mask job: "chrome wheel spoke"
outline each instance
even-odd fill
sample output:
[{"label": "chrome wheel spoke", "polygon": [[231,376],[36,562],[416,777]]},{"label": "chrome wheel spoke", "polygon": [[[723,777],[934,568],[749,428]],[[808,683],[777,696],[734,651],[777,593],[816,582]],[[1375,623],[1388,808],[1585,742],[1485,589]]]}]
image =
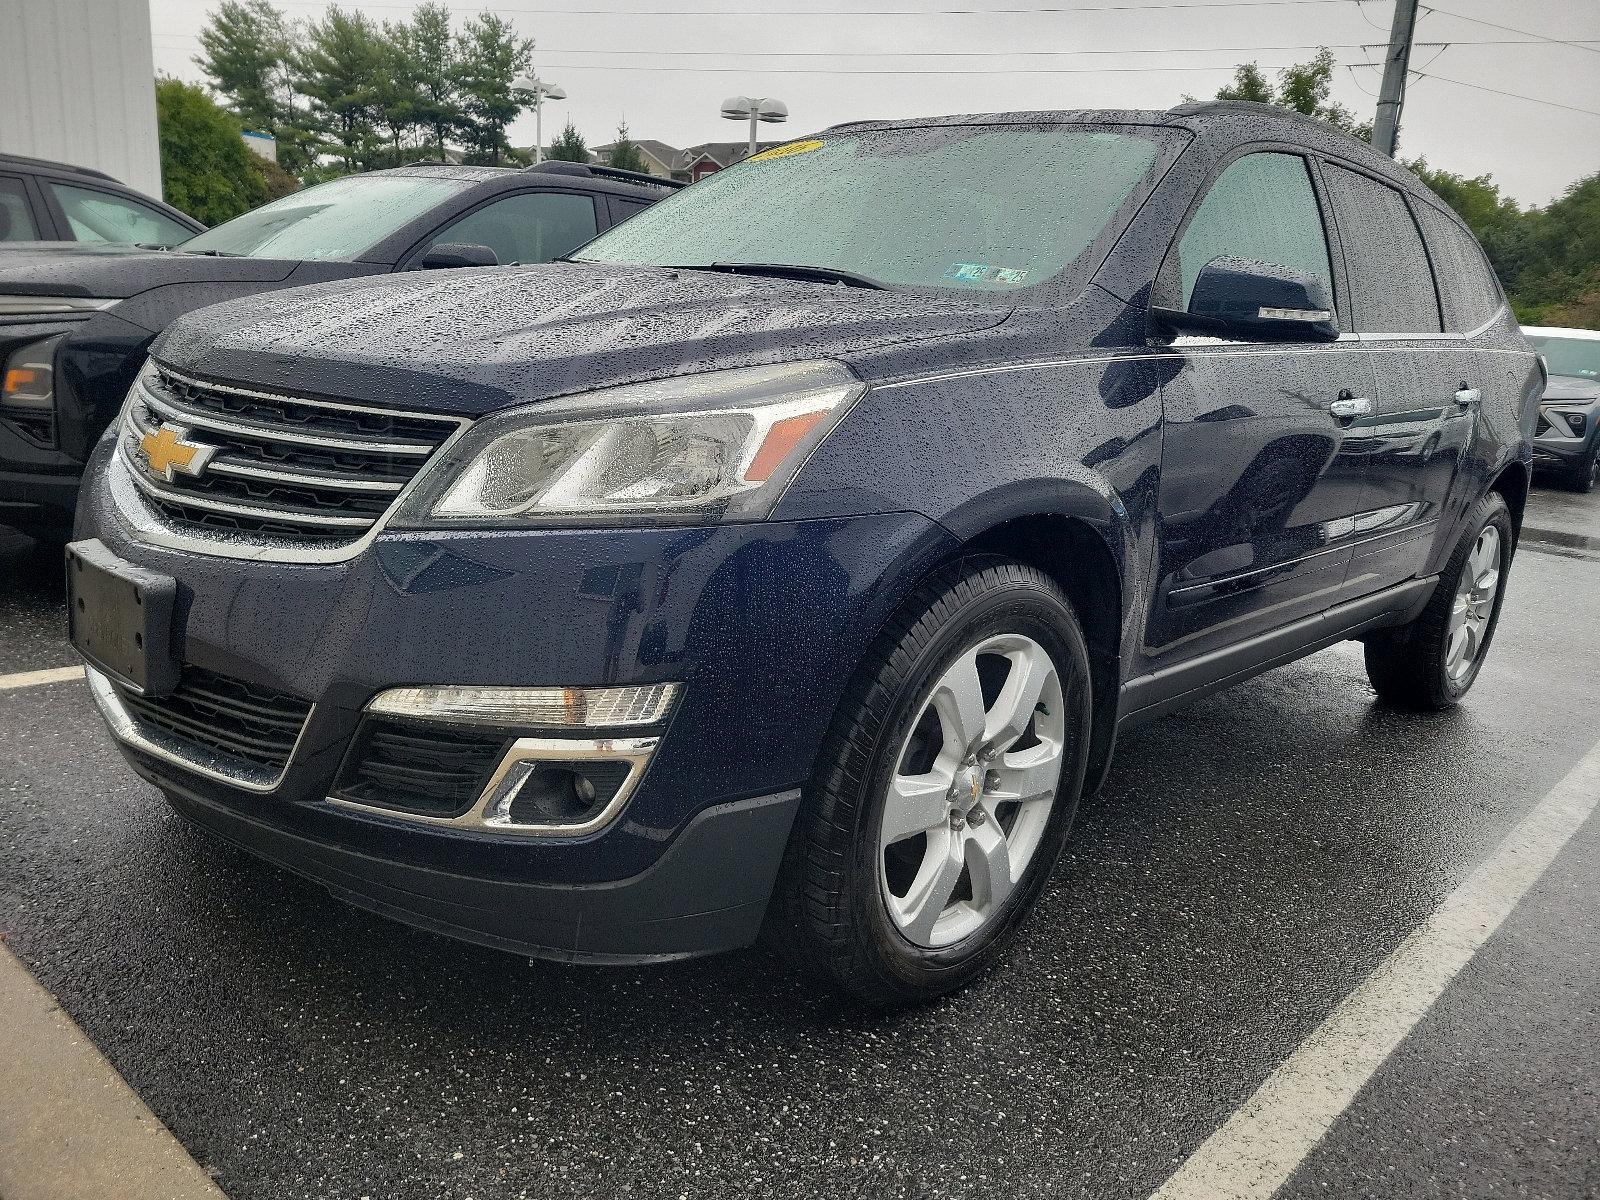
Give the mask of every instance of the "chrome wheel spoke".
[{"label": "chrome wheel spoke", "polygon": [[964,838],[947,829],[942,837],[930,838],[929,851],[918,874],[904,898],[890,899],[899,923],[910,940],[928,945],[935,925],[948,906],[966,863],[963,848]]},{"label": "chrome wheel spoke", "polygon": [[985,747],[991,750],[1003,750],[1017,741],[1023,734],[1032,720],[1046,684],[1055,678],[1055,669],[1041,646],[1031,643],[1008,655],[1010,670],[1006,680],[987,715],[983,738]]},{"label": "chrome wheel spoke", "polygon": [[937,769],[926,774],[914,776],[897,775],[893,778],[884,812],[880,842],[883,847],[947,825],[950,805],[948,794],[952,781],[951,773]]},{"label": "chrome wheel spoke", "polygon": [[932,702],[946,740],[946,750],[958,758],[975,748],[983,738],[986,715],[977,663],[978,654],[975,649],[965,654],[950,667],[935,687]]},{"label": "chrome wheel spoke", "polygon": [[972,886],[972,907],[980,912],[991,913],[1006,900],[1014,886],[1013,865],[1006,835],[993,820],[973,828],[965,843],[965,858]]},{"label": "chrome wheel spoke", "polygon": [[1061,746],[1057,743],[1041,743],[1024,751],[1016,752],[1001,759],[994,768],[995,786],[986,789],[986,800],[992,805],[1009,802],[1026,803],[1052,799],[1059,784],[1061,768]]}]

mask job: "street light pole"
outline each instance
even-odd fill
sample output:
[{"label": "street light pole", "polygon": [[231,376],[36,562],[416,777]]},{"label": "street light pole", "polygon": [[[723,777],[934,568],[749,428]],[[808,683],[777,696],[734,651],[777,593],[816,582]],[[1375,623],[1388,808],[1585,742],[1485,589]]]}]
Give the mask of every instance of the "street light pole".
[{"label": "street light pole", "polygon": [[532,92],[536,124],[536,143],[534,149],[535,165],[543,161],[542,144],[542,104],[545,99],[560,100],[567,98],[567,93],[558,85],[539,80],[535,77],[524,76],[513,80],[512,87],[518,90]]},{"label": "street light pole", "polygon": [[788,112],[786,105],[782,101],[772,98],[753,98],[745,96],[734,96],[722,102],[721,112],[724,119],[739,120],[748,119],[749,127],[747,156],[754,155],[758,147],[758,122],[781,123],[787,120]]}]

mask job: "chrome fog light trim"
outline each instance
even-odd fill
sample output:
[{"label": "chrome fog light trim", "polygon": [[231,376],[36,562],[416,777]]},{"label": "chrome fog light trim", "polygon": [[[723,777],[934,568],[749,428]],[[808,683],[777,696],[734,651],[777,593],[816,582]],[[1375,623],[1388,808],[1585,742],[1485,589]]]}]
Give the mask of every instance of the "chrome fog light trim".
[{"label": "chrome fog light trim", "polygon": [[[487,783],[468,811],[453,817],[425,815],[330,795],[326,800],[331,805],[399,821],[458,830],[545,837],[579,837],[602,829],[618,815],[635,790],[660,739],[656,737],[595,739],[557,738],[522,738],[510,744]],[[610,762],[626,764],[628,774],[602,809],[580,822],[566,823],[519,822],[513,818],[513,806],[519,793],[543,764],[568,764],[587,762]]]},{"label": "chrome fog light trim", "polygon": [[650,685],[590,688],[523,687],[404,687],[383,691],[366,706],[369,713],[415,719],[516,727],[612,728],[655,724],[665,716],[677,694],[678,684],[666,683]]}]

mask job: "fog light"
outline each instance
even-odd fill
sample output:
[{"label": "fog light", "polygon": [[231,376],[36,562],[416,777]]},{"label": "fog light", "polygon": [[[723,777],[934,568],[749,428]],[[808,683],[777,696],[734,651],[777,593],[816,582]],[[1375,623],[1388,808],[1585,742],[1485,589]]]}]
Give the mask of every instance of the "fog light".
[{"label": "fog light", "polygon": [[585,823],[612,801],[629,777],[630,765],[622,761],[548,762],[530,763],[520,785],[502,796],[501,804],[505,817],[511,825],[577,825]]},{"label": "fog light", "polygon": [[667,714],[679,687],[675,683],[593,688],[511,687],[407,687],[383,691],[367,705],[368,712],[415,719],[460,722],[514,728],[616,728],[655,724]]}]

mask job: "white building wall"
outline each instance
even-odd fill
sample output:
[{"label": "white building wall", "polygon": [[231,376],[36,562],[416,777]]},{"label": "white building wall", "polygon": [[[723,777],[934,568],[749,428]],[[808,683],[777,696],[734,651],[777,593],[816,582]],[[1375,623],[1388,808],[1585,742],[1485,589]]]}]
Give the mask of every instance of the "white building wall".
[{"label": "white building wall", "polygon": [[148,0],[0,0],[0,152],[33,156],[98,169],[143,192],[160,197],[161,183],[154,91],[154,70]]}]

